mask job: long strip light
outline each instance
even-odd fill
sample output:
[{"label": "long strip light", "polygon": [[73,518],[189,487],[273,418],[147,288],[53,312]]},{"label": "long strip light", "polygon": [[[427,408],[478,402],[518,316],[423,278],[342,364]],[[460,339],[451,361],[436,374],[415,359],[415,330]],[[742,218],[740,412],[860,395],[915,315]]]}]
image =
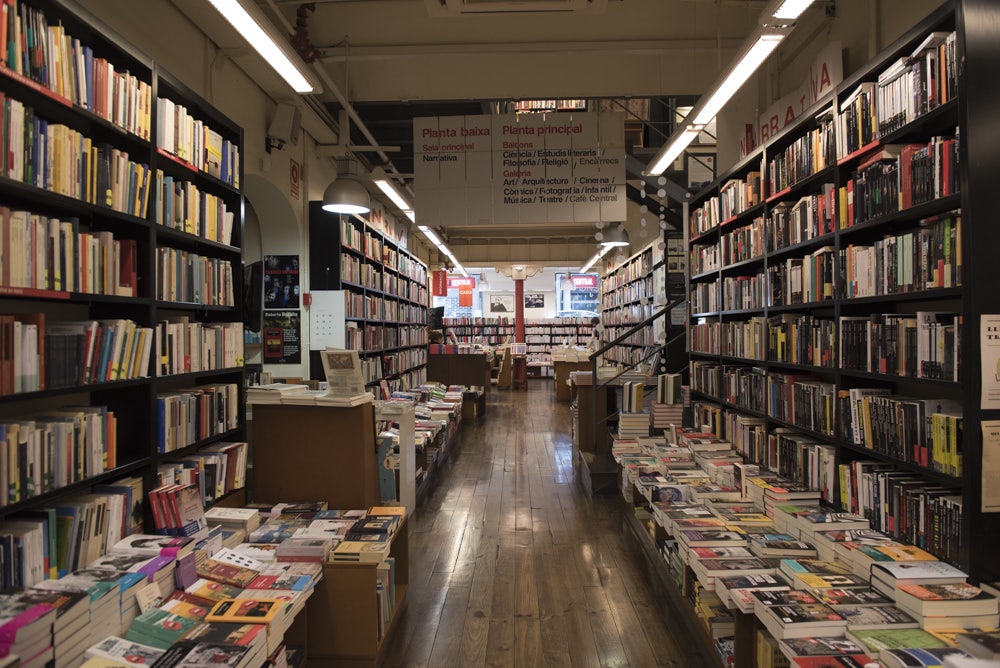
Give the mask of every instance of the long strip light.
[{"label": "long strip light", "polygon": [[579,273],[584,273],[588,271],[597,261],[613,247],[611,246],[601,246],[600,250],[584,265],[580,268]]},{"label": "long strip light", "polygon": [[433,230],[426,226],[421,225],[417,227],[431,243],[432,242],[439,250],[443,254],[450,259],[457,271],[465,277],[469,277],[468,272],[455,257],[453,253],[434,232]]},{"label": "long strip light", "polygon": [[264,27],[268,22],[262,17],[252,15],[257,13],[256,8],[250,9],[239,0],[208,0],[215,8],[240,34],[248,43],[297,93],[320,93],[320,87],[314,84],[309,77],[304,74],[305,68],[294,64],[292,57],[279,44],[276,37],[272,37]]},{"label": "long strip light", "polygon": [[812,4],[814,0],[780,0],[780,5],[770,14],[773,18],[785,20],[795,20]]},{"label": "long strip light", "polygon": [[759,28],[749,39],[738,60],[720,82],[716,84],[708,95],[702,97],[685,120],[683,126],[674,133],[649,164],[646,171],[648,175],[656,176],[662,174],[687,147],[704,127],[710,122],[767,58],[790,31],[789,27],[770,28]]},{"label": "long strip light", "polygon": [[403,212],[412,211],[412,207],[395,187],[382,167],[377,167],[371,172],[371,177],[373,181],[386,196]]}]

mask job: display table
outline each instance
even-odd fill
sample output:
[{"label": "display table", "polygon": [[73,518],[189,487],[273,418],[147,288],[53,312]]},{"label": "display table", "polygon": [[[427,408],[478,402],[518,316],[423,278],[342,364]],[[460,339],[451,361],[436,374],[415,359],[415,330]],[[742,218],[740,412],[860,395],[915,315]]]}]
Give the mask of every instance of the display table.
[{"label": "display table", "polygon": [[570,401],[572,398],[572,392],[569,383],[570,373],[574,371],[587,371],[591,370],[591,363],[588,361],[571,361],[553,360],[554,372],[555,397],[557,401]]},{"label": "display table", "polygon": [[439,382],[448,385],[478,386],[483,387],[484,397],[488,401],[491,378],[491,368],[492,364],[491,355],[480,353],[468,354],[429,354],[427,364],[427,380],[433,382]]}]

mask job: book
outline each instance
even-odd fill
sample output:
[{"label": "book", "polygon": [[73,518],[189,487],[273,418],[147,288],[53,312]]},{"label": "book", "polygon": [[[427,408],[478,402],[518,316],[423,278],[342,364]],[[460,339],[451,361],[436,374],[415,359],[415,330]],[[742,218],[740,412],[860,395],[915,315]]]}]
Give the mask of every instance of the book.
[{"label": "book", "polygon": [[209,557],[196,562],[196,570],[198,577],[237,587],[244,588],[259,575],[258,571],[245,567],[218,561]]},{"label": "book", "polygon": [[207,642],[202,640],[188,639],[182,639],[171,646],[161,655],[153,665],[157,668],[191,667],[202,666],[216,666],[234,668],[241,668],[247,665],[248,657],[256,653],[252,647],[220,642]]},{"label": "book", "polygon": [[181,616],[159,608],[150,608],[135,618],[124,635],[124,639],[139,642],[163,649],[168,647],[201,621],[199,620]]},{"label": "book", "polygon": [[882,650],[878,657],[879,663],[887,668],[940,668],[947,657],[965,657],[969,656],[965,651],[956,647],[944,647],[936,648],[930,647],[928,648],[894,648]]},{"label": "book", "polygon": [[957,646],[965,651],[974,657],[996,661],[1000,661],[1000,632],[970,632],[968,633],[961,633],[955,636]]},{"label": "book", "polygon": [[841,589],[831,588],[819,590],[815,592],[818,599],[825,604],[833,606],[844,605],[860,606],[865,605],[880,605],[893,602],[891,600],[875,590],[858,588],[850,589]]},{"label": "book", "polygon": [[85,652],[86,657],[97,657],[114,661],[128,666],[145,667],[152,666],[163,653],[163,649],[128,640],[117,636],[109,636],[98,643],[88,648]]},{"label": "book", "polygon": [[896,600],[901,606],[922,616],[953,616],[998,615],[998,598],[974,585],[963,583],[927,584],[900,584],[896,590]]},{"label": "book", "polygon": [[754,607],[757,616],[776,639],[800,637],[833,636],[842,635],[846,629],[846,620],[830,607],[820,603],[796,604]]},{"label": "book", "polygon": [[269,624],[284,615],[286,604],[282,601],[271,599],[241,598],[220,600],[204,619],[209,622]]},{"label": "book", "polygon": [[882,651],[893,649],[927,648],[944,647],[945,643],[924,630],[918,628],[914,629],[888,629],[847,631],[846,637],[865,649],[865,652],[873,658],[878,659]]},{"label": "book", "polygon": [[831,607],[846,620],[849,629],[915,628],[919,627],[920,623],[907,612],[892,604],[864,605],[841,604]]},{"label": "book", "polygon": [[[864,650],[857,644],[843,636],[832,636],[830,637],[810,637],[783,639],[778,642],[779,648],[787,658],[792,659],[796,657],[816,657],[849,656],[856,657],[864,654]],[[865,662],[859,665],[864,666]]]}]

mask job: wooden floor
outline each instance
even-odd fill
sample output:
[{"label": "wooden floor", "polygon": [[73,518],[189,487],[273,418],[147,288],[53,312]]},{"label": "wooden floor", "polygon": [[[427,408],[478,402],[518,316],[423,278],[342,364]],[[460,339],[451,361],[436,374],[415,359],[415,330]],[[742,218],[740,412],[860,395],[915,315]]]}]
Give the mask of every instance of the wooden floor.
[{"label": "wooden floor", "polygon": [[458,445],[410,525],[410,583],[406,605],[385,652],[384,666],[547,666],[659,666],[696,667],[709,664],[705,657],[685,647],[684,625],[668,618],[648,590],[631,537],[621,533],[620,514],[624,507],[619,496],[587,498],[574,478],[569,406],[554,399],[551,379],[530,380],[528,391],[493,390],[487,417],[462,423]]}]

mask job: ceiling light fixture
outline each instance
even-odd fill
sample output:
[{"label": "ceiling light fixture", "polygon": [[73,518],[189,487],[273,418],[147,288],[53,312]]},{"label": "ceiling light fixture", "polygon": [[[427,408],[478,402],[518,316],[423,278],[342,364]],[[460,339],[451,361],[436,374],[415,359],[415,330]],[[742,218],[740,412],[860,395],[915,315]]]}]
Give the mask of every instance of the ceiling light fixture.
[{"label": "ceiling light fixture", "polygon": [[610,246],[601,246],[600,250],[584,265],[580,268],[579,273],[585,273],[605,254],[613,247]]},{"label": "ceiling light fixture", "polygon": [[681,154],[707,124],[713,120],[718,113],[790,32],[791,26],[759,28],[748,38],[739,58],[721,80],[713,86],[710,92],[702,97],[682,124],[682,127],[675,131],[649,164],[646,171],[647,175],[657,176],[663,173]]},{"label": "ceiling light fixture", "polygon": [[627,231],[621,223],[608,228],[599,244],[606,247],[624,247],[629,245],[629,236]]},{"label": "ceiling light fixture", "polygon": [[403,212],[412,211],[412,207],[403,196],[396,188],[385,171],[382,167],[377,167],[372,170],[371,177],[373,181],[386,196]]},{"label": "ceiling light fixture", "polygon": [[370,197],[364,186],[354,176],[339,176],[328,185],[324,192],[322,208],[327,211],[336,213],[361,214],[369,212],[371,208]]},{"label": "ceiling light fixture", "polygon": [[298,93],[304,94],[319,93],[321,89],[307,73],[308,69],[297,54],[285,42],[285,38],[276,34],[256,7],[239,0],[209,0],[210,4],[232,25],[253,49]]},{"label": "ceiling light fixture", "polygon": [[795,20],[812,4],[814,0],[779,0],[779,7],[770,12],[770,16],[774,18],[786,20]]},{"label": "ceiling light fixture", "polygon": [[404,210],[403,213],[414,223],[416,222],[416,218],[415,211],[411,210]]}]

